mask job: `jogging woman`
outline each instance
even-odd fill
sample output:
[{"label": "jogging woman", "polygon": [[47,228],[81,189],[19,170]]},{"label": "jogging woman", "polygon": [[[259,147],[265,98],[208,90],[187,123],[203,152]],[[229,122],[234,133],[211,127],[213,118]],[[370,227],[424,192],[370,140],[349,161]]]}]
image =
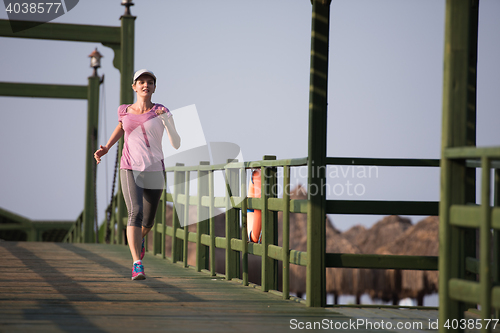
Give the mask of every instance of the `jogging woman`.
[{"label": "jogging woman", "polygon": [[177,150],[180,145],[180,138],[176,130],[172,115],[168,109],[161,104],[153,103],[151,99],[156,87],[156,76],[150,70],[142,69],[134,74],[132,87],[136,94],[136,102],[132,104],[126,104],[118,106],[118,124],[105,146],[101,145],[94,155],[98,165],[101,159],[120,138],[124,135],[124,143],[120,165],[120,171],[121,187],[128,212],[127,237],[129,246],[133,260],[132,280],[141,280],[146,278],[142,261],[145,252],[144,245],[144,237],[152,229],[159,201],[165,185],[165,170],[163,162],[162,140],[164,129],[166,129],[172,146]]}]

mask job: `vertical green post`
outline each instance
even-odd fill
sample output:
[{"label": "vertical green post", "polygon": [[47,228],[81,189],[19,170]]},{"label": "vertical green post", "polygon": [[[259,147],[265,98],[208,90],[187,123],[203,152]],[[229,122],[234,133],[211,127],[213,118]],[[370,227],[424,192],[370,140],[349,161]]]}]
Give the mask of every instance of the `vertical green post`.
[{"label": "vertical green post", "polygon": [[[131,87],[134,70],[134,54],[135,32],[135,28],[134,24],[136,17],[128,14],[121,16],[121,66],[120,87],[120,104],[132,104],[134,101],[133,91]],[[126,206],[124,200],[120,181],[118,181],[118,188],[117,192],[118,200],[117,224],[118,240],[118,244],[125,244],[124,236],[124,219],[127,215]],[[120,156],[123,149],[123,138],[120,139],[118,147]]]},{"label": "vertical green post", "polygon": [[248,237],[247,214],[247,207],[248,202],[247,195],[247,176],[245,167],[240,169],[241,198],[242,196],[241,209],[241,224],[242,228],[241,231],[241,237],[243,245],[243,250],[241,254],[242,258],[242,284],[247,287],[249,283],[248,270]]},{"label": "vertical green post", "polygon": [[[203,269],[209,269],[208,263],[209,257],[208,247],[201,243],[201,236],[204,234],[209,234],[209,230],[208,209],[207,207],[202,206],[202,197],[209,195],[208,171],[204,170],[198,170],[197,181],[197,227],[196,250],[197,254],[196,259],[196,269],[199,273]],[[209,165],[210,163],[206,161],[201,161],[200,164],[201,166],[205,165]]]},{"label": "vertical green post", "polygon": [[[500,230],[494,228],[493,233],[492,243],[493,249],[492,254],[493,252],[492,263],[493,261],[492,269],[493,283],[498,284],[500,281]],[[494,206],[496,207],[500,206],[500,169],[495,169],[494,174]],[[495,308],[495,318],[500,320],[500,309]]]},{"label": "vertical green post", "polygon": [[[225,267],[226,279],[228,280],[239,277],[240,267],[240,262],[239,253],[233,250],[231,244],[231,239],[235,238],[238,239],[240,234],[239,225],[239,215],[235,207],[233,196],[239,196],[239,169],[228,168],[225,170],[226,178],[226,245],[226,250]],[[227,164],[237,160],[228,159]]]},{"label": "vertical green post", "polygon": [[[185,177],[185,171],[174,170],[174,175],[173,212],[172,223],[173,227],[172,242],[172,262],[183,261],[183,241],[177,237],[177,231],[180,227],[180,221],[184,221],[184,212],[182,204],[179,203],[178,198],[178,194],[184,194],[185,186],[184,187]],[[180,163],[176,163],[176,166],[183,166],[184,164]]]},{"label": "vertical green post", "polygon": [[[262,232],[261,241],[263,249],[261,263],[262,261],[262,268],[261,287],[263,291],[276,290],[277,288],[277,261],[268,256],[268,249],[269,245],[277,245],[277,217],[275,212],[268,209],[269,206],[268,199],[277,196],[273,192],[277,189],[275,188],[276,180],[276,167],[263,167],[261,169],[261,201],[262,205],[261,214]],[[267,155],[263,157],[263,161],[270,160],[276,160],[276,156],[271,156]]]},{"label": "vertical green post", "polygon": [[182,223],[184,231],[183,236],[183,251],[182,249],[183,257],[183,266],[188,268],[188,248],[189,242],[188,238],[189,232],[189,222],[190,200],[190,171],[184,171],[184,194],[185,198],[184,211]]},{"label": "vertical green post", "polygon": [[87,102],[88,106],[87,117],[87,132],[86,155],[85,197],[84,200],[83,225],[83,242],[88,243],[95,242],[94,224],[96,211],[95,210],[95,181],[96,163],[93,157],[94,153],[97,149],[98,119],[99,105],[99,94],[100,78],[96,75],[88,77],[88,95]]},{"label": "vertical green post", "polygon": [[283,256],[282,269],[283,281],[282,285],[283,295],[283,299],[289,299],[289,276],[290,254],[289,246],[290,236],[290,193],[290,166],[284,166],[283,187],[283,211],[282,240]]},{"label": "vertical green post", "polygon": [[[492,288],[490,268],[491,264],[491,220],[490,193],[491,189],[490,184],[491,176],[490,178],[491,167],[489,158],[483,157],[481,162],[482,170],[481,195],[481,210],[480,233],[480,256],[479,279],[480,285],[479,290],[480,296],[479,294],[481,309],[481,317],[484,319],[491,319],[491,300]],[[486,329],[486,325],[483,325],[481,332],[488,332],[492,330]]]},{"label": "vertical green post", "polygon": [[475,171],[466,168],[465,160],[448,160],[444,154],[447,148],[469,146],[475,146],[476,122],[476,85],[478,0],[447,0],[446,8],[443,90],[442,153],[441,168],[440,232],[439,275],[439,300],[440,308],[439,319],[441,332],[448,332],[442,325],[448,320],[463,318],[467,305],[450,299],[448,288],[448,283],[451,278],[474,279],[474,276],[467,274],[465,268],[465,257],[475,257],[475,233],[458,228],[449,226],[449,207],[454,204],[475,203]]},{"label": "vertical green post", "polygon": [[328,81],[328,62],[330,7],[331,0],[312,0],[312,22],[310,78],[309,113],[308,156],[308,187],[307,230],[307,255],[306,292],[307,298],[306,302],[308,307],[321,307],[326,305],[325,266],[326,195],[325,191],[326,181],[326,164]]},{"label": "vertical green post", "polygon": [[162,239],[166,238],[159,230],[159,224],[163,230],[163,224],[165,223],[166,197],[166,183],[164,189],[160,199],[158,208],[155,217],[155,223],[152,231],[153,243],[153,255],[156,255],[157,253],[161,253]]},{"label": "vertical green post", "polygon": [[215,227],[214,210],[215,212],[214,203],[215,196],[214,189],[214,170],[209,170],[208,178],[209,186],[209,218],[210,240],[210,247],[209,251],[210,259],[210,267],[211,277],[216,275],[215,267],[216,269],[215,240]]}]

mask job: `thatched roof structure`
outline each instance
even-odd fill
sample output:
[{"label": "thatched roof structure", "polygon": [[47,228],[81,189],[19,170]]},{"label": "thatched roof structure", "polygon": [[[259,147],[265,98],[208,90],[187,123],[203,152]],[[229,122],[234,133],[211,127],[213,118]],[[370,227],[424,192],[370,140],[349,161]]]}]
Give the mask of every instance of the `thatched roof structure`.
[{"label": "thatched roof structure", "polygon": [[374,254],[378,248],[394,240],[401,234],[411,227],[411,220],[395,215],[387,216],[373,225],[370,229],[366,229],[363,232],[361,228],[355,237],[349,237],[354,240],[351,242],[360,249],[363,254]]},{"label": "thatched roof structure", "polygon": [[[328,268],[326,272],[326,291],[335,295],[341,295],[345,294],[354,295],[360,295],[365,283],[362,279],[364,275],[357,269]],[[307,215],[300,213],[290,213],[290,248],[296,250],[303,251],[307,251]],[[327,216],[326,223],[326,253],[360,253],[359,249],[344,238],[340,231],[336,229]],[[299,294],[305,293],[306,267],[294,265],[290,265],[290,291]],[[290,199],[307,200],[307,194],[306,190],[303,186],[299,185],[290,193]],[[278,213],[278,230],[280,230],[279,241],[279,245],[282,246],[282,213]]]},{"label": "thatched roof structure", "polygon": [[[430,216],[419,222],[407,230],[392,242],[378,249],[376,253],[385,253],[399,255],[413,255],[438,256],[439,252],[439,218],[436,216]],[[423,302],[423,296],[438,292],[438,271],[407,270],[401,271],[400,297],[403,298],[407,297],[416,298],[420,306]]]},{"label": "thatched roof structure", "polygon": [[356,239],[361,236],[358,235],[366,233],[366,229],[364,226],[360,225],[355,225],[346,231],[342,233],[342,236],[346,239],[353,244],[356,244]]},{"label": "thatched roof structure", "polygon": [[[387,251],[377,250],[381,247],[391,242],[412,226],[410,220],[396,215],[391,215],[383,218],[368,229],[360,225],[352,227],[343,234],[345,238],[350,240],[354,245],[358,247],[363,254],[392,254]],[[379,299],[386,302],[391,301],[396,305],[399,300],[401,289],[401,279],[399,271],[392,270],[364,269],[361,272],[359,291],[361,294],[367,292],[373,298]]]}]

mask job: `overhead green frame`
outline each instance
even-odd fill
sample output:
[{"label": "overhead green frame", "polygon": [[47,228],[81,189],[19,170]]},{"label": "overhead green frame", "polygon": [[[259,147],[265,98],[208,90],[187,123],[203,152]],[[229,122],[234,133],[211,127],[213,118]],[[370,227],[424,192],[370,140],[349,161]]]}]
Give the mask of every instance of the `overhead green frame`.
[{"label": "overhead green frame", "polygon": [[77,85],[65,85],[43,84],[15,83],[11,82],[0,82],[0,96],[21,97],[53,98],[82,99],[87,100],[87,86]]},{"label": "overhead green frame", "polygon": [[[0,37],[26,38],[50,40],[82,42],[97,42],[111,48],[114,53],[113,65],[121,72],[120,85],[120,104],[128,104],[133,102],[133,93],[130,87],[134,64],[134,37],[135,31],[134,22],[136,17],[131,15],[128,6],[125,13],[121,18],[121,27],[52,23],[46,23],[33,27],[29,22],[15,21],[18,26],[27,25],[28,29],[13,33],[10,20],[0,20]],[[89,100],[89,106],[86,159],[86,180],[84,222],[84,242],[93,242],[91,234],[93,223],[95,205],[91,204],[93,196],[90,192],[94,192],[92,176],[95,172],[95,164],[91,153],[97,149],[97,119],[94,111],[90,112],[91,109],[98,108],[98,102],[92,100],[98,96],[99,79],[90,77],[89,86],[67,85],[56,85],[0,82],[0,96],[26,97],[61,98],[84,99]],[[119,230],[123,227],[123,219],[126,215],[125,205],[122,195],[120,195],[117,204],[120,223]],[[122,233],[118,232],[118,242],[123,243]],[[119,141],[119,152],[123,146],[123,140]],[[122,193],[119,181],[118,194]]]}]

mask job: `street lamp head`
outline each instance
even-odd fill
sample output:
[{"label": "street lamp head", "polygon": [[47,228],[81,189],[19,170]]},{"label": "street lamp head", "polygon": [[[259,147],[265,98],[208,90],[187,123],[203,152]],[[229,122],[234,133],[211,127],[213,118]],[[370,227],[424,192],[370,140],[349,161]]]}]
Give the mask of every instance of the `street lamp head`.
[{"label": "street lamp head", "polygon": [[97,76],[97,68],[101,67],[100,63],[100,59],[103,57],[97,50],[97,48],[95,48],[95,50],[88,56],[91,58],[91,62],[90,67],[94,68],[94,76]]},{"label": "street lamp head", "polygon": [[130,7],[134,5],[133,0],[122,0],[121,5],[125,6],[126,7],[125,11],[124,16],[131,16]]}]

